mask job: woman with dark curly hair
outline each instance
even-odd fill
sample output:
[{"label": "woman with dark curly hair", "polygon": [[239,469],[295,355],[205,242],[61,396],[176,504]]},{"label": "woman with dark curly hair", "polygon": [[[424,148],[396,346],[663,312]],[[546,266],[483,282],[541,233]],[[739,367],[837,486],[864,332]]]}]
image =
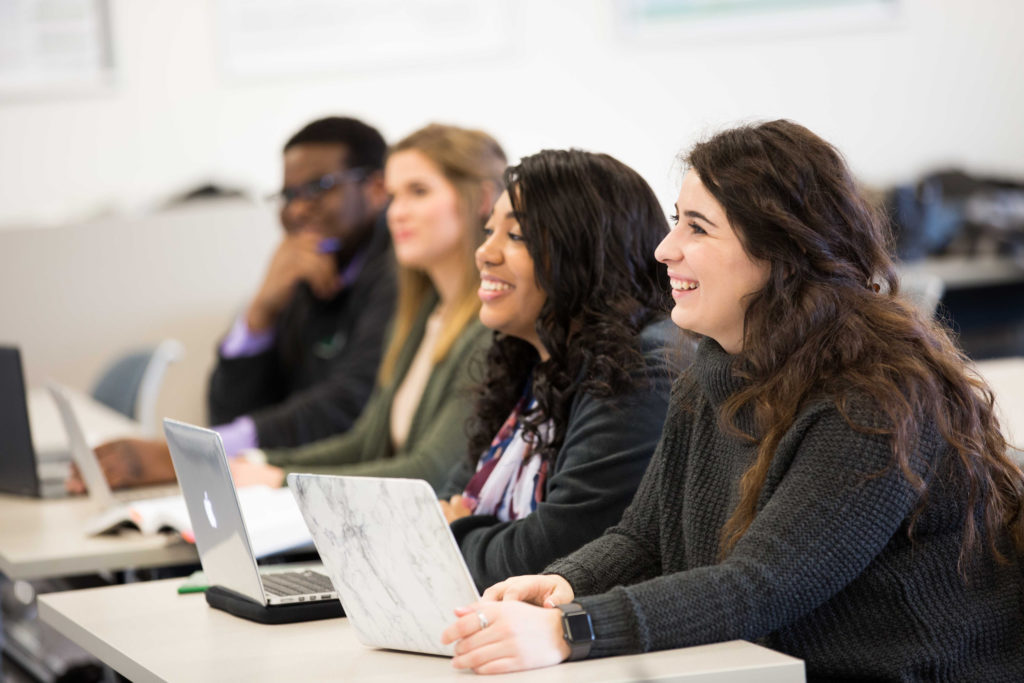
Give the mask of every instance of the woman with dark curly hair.
[{"label": "woman with dark curly hair", "polygon": [[489,588],[482,602],[461,609],[443,639],[457,642],[454,666],[489,673],[545,666],[571,658],[625,654],[743,638],[805,659],[808,680],[1024,680],[1024,475],[1010,459],[993,410],[993,398],[941,324],[921,315],[900,293],[881,217],[865,202],[839,152],[807,129],[785,120],[722,132],[692,149],[676,207],[679,219],[655,252],[671,279],[676,325],[702,336],[693,367],[676,383],[662,440],[635,498],[617,527],[535,576],[516,577]]},{"label": "woman with dark curly hair", "polygon": [[652,190],[636,172],[610,156],[573,150],[539,152],[505,171],[506,190],[496,204],[475,257],[480,274],[481,321],[496,332],[470,425],[469,459],[453,473],[442,504],[476,583],[483,585],[541,567],[594,538],[619,518],[633,496],[654,450],[666,412],[671,381],[679,369],[681,340],[665,313],[664,278],[651,254],[668,227]]}]

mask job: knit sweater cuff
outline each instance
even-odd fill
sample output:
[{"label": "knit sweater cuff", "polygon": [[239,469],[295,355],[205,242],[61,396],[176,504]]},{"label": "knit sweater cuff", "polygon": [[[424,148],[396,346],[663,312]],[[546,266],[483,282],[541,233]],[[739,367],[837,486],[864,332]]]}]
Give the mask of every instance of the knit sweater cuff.
[{"label": "knit sweater cuff", "polygon": [[629,599],[623,588],[618,588],[600,595],[581,597],[576,600],[590,615],[595,635],[595,639],[589,657],[614,656],[628,654],[635,654],[646,650],[637,635],[638,630],[634,613],[629,606]]},{"label": "knit sweater cuff", "polygon": [[591,588],[595,582],[595,576],[583,565],[568,558],[564,558],[556,561],[543,570],[542,574],[556,574],[565,578],[573,589],[575,595],[583,595],[594,592]]}]

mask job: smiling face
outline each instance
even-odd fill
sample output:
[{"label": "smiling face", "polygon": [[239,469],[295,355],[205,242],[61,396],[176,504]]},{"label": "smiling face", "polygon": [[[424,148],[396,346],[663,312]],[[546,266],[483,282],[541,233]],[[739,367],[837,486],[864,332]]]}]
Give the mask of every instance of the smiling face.
[{"label": "smiling face", "polygon": [[667,266],[675,304],[671,314],[672,321],[681,328],[713,338],[729,353],[740,353],[743,345],[743,324],[748,296],[762,289],[768,279],[769,263],[752,259],[744,249],[720,205],[702,184],[698,175],[692,169],[684,177],[676,205],[677,221],[655,251],[656,259]]},{"label": "smiling face", "polygon": [[459,204],[459,197],[455,188],[432,161],[418,151],[406,150],[390,155],[385,168],[385,185],[391,200],[387,213],[388,224],[392,236],[396,258],[404,266],[421,270],[451,267],[457,272],[462,270],[461,260],[469,247],[463,245],[468,238]]},{"label": "smiling face", "polygon": [[485,227],[485,242],[476,250],[476,264],[481,276],[481,283],[478,293],[482,303],[479,319],[485,326],[531,343],[538,350],[543,360],[548,355],[540,341],[536,329],[536,323],[547,297],[536,281],[533,260],[526,247],[520,225],[514,213],[508,192],[504,192],[496,203],[492,214]]}]

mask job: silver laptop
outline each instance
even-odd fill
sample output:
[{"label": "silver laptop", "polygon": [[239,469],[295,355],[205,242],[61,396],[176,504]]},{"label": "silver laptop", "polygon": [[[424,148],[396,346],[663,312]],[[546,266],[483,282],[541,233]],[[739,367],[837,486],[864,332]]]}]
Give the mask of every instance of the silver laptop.
[{"label": "silver laptop", "polygon": [[180,490],[176,484],[153,486],[149,486],[120,490],[115,493],[111,489],[97,457],[87,441],[81,421],[78,416],[68,389],[54,382],[48,382],[47,387],[55,402],[63,425],[68,437],[69,447],[72,460],[77,467],[87,490],[89,498],[94,501],[100,510],[106,510],[127,502],[178,495]]},{"label": "silver laptop", "polygon": [[302,474],[288,474],[288,482],[312,534],[316,546],[360,641],[367,646],[452,656],[454,647],[441,645],[441,634],[455,619],[453,609],[479,601],[479,595],[433,489],[423,480]]},{"label": "silver laptop", "polygon": [[261,573],[241,510],[220,436],[217,432],[165,418],[164,429],[178,480],[185,500],[202,566],[211,588],[206,595],[211,605],[243,617],[268,623],[282,623],[338,616],[342,616],[337,594],[326,574],[314,571]]}]

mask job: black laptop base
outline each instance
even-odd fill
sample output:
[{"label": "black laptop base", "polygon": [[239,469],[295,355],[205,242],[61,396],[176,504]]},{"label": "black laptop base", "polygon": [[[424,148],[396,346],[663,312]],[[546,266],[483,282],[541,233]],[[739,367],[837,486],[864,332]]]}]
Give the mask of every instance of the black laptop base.
[{"label": "black laptop base", "polygon": [[323,600],[319,601],[290,603],[282,605],[262,605],[229,589],[219,586],[210,586],[206,592],[206,601],[210,606],[251,621],[266,624],[282,624],[318,620],[346,616],[339,600]]}]

